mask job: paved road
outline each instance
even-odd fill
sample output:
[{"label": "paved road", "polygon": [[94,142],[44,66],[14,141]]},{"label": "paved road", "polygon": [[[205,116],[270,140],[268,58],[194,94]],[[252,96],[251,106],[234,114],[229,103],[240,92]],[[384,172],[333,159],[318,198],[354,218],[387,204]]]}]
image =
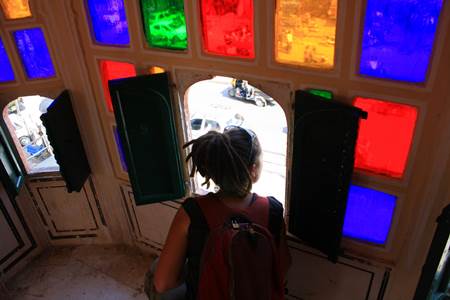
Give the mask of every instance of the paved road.
[{"label": "paved road", "polygon": [[260,180],[253,186],[253,191],[263,195],[272,195],[284,203],[285,192],[286,152],[287,134],[283,132],[283,128],[287,126],[283,110],[277,105],[273,106],[259,107],[251,103],[240,101],[229,97],[227,92],[231,85],[230,83],[231,79],[217,78],[210,81],[206,81],[200,82],[191,87],[188,93],[188,101],[189,111],[191,115],[203,115],[210,119],[217,120],[222,126],[237,113],[244,117],[243,127],[250,128],[258,135],[263,151],[263,170]]}]

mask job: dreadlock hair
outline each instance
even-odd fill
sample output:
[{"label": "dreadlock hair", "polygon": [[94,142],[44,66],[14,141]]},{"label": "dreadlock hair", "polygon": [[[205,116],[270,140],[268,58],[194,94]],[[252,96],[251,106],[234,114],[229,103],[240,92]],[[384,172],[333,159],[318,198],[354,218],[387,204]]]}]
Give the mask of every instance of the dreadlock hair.
[{"label": "dreadlock hair", "polygon": [[192,178],[197,170],[206,180],[201,184],[209,187],[211,179],[217,184],[224,193],[234,196],[243,197],[249,193],[252,187],[252,182],[249,168],[255,163],[261,152],[261,147],[256,135],[252,136],[245,128],[235,127],[222,133],[214,131],[210,131],[200,137],[185,144],[183,148],[193,145],[191,151],[187,157],[186,161],[192,160],[193,167],[190,175]]}]

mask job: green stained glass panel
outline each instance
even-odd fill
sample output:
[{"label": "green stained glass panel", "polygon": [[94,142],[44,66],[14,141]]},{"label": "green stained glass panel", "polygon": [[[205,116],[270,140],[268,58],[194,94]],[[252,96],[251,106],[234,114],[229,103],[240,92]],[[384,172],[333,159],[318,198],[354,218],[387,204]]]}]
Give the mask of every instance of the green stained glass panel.
[{"label": "green stained glass panel", "polygon": [[187,49],[187,33],[184,9],[184,0],[141,0],[141,6],[143,18],[144,30],[148,44],[152,47],[181,50]]},{"label": "green stained glass panel", "polygon": [[315,89],[308,89],[308,92],[311,94],[319,96],[324,98],[328,100],[332,100],[333,98],[333,93],[329,91],[325,90]]}]

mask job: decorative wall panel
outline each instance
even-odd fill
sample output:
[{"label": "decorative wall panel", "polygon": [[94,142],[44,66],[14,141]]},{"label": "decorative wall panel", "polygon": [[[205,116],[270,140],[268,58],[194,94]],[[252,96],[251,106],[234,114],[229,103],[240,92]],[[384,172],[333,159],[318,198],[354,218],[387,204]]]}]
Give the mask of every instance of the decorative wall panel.
[{"label": "decorative wall panel", "polygon": [[162,202],[160,203],[136,206],[135,203],[132,190],[130,186],[124,185],[121,188],[124,207],[130,228],[136,242],[149,246],[157,250],[161,250],[167,236],[172,220],[174,217],[178,208],[180,207],[180,203],[172,201]]},{"label": "decorative wall panel", "polygon": [[51,240],[55,240],[79,238],[94,238],[99,236],[106,225],[92,179],[87,181],[79,193],[68,193],[64,182],[61,177],[31,180],[28,185],[35,207],[36,206],[42,222],[47,229]]},{"label": "decorative wall panel", "polygon": [[294,243],[289,243],[293,262],[288,274],[288,294],[287,299],[295,299],[320,300],[324,299],[343,300],[378,300],[383,299],[384,291],[389,275],[390,270],[379,267],[372,266],[348,259],[339,258],[339,261],[335,264],[327,261],[325,256],[319,254],[306,249],[302,246]]},{"label": "decorative wall panel", "polygon": [[11,201],[6,194],[0,185],[0,274],[4,273],[8,275],[8,271],[18,263],[34,249],[36,248],[36,242],[30,231],[18,206],[16,201]]}]

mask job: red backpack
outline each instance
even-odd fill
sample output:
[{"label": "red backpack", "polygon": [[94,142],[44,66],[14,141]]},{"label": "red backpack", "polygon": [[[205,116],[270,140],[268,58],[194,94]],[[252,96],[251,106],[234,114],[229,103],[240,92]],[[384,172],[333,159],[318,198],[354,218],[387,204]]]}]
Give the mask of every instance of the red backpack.
[{"label": "red backpack", "polygon": [[284,300],[283,276],[280,271],[279,256],[273,237],[268,229],[269,209],[269,199],[262,197],[257,197],[249,207],[243,210],[231,209],[217,199],[209,197],[199,198],[198,203],[208,224],[210,232],[204,247],[201,259],[199,281],[196,300]]}]

